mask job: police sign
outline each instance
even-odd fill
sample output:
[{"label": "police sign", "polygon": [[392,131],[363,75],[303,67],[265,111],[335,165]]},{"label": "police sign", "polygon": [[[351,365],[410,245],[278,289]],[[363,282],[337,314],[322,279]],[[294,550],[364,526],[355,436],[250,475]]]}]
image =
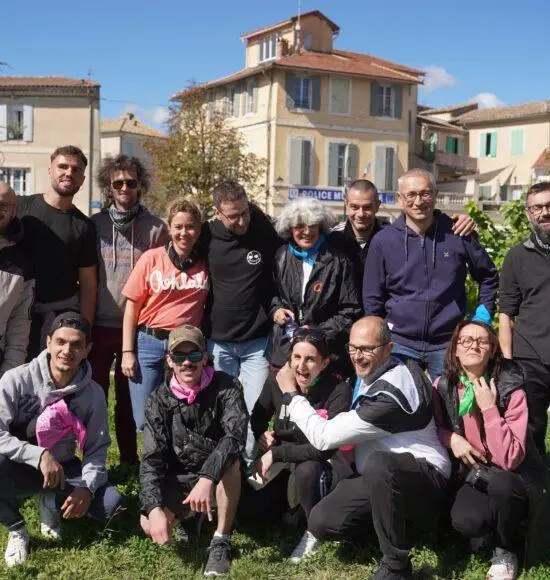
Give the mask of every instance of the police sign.
[{"label": "police sign", "polygon": [[328,189],[308,187],[309,188],[301,187],[288,187],[288,199],[293,200],[302,197],[312,197],[321,201],[336,202],[344,202],[344,193],[342,189]]}]

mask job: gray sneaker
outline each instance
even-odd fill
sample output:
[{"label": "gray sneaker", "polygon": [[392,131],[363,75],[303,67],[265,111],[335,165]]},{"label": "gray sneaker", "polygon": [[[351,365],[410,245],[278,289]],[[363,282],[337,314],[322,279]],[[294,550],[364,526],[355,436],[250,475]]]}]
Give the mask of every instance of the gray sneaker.
[{"label": "gray sneaker", "polygon": [[231,562],[231,553],[232,547],[231,540],[229,539],[214,537],[211,542],[207,550],[209,555],[204,572],[204,576],[208,577],[219,576],[228,574]]}]

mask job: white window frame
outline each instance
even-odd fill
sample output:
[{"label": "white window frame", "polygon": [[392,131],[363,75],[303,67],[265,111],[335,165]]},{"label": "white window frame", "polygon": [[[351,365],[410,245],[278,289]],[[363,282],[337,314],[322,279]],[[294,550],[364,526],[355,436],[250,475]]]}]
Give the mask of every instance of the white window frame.
[{"label": "white window frame", "polygon": [[[351,116],[352,106],[352,102],[353,82],[350,77],[336,76],[331,76],[329,82],[329,113],[333,115],[340,116],[344,116],[348,117]],[[343,80],[347,80],[349,89],[348,92],[348,113],[337,112],[332,110],[333,79]]]},{"label": "white window frame", "polygon": [[[307,187],[315,187],[314,165],[315,159],[315,137],[306,137],[299,135],[289,135],[287,141],[287,181],[289,185]],[[291,154],[291,144],[292,140],[310,141],[310,169],[309,167],[310,174],[309,178],[311,183],[307,184],[300,183],[300,184],[291,183],[290,179],[291,173],[291,163],[292,159]]]},{"label": "white window frame", "polygon": [[[0,180],[7,182],[17,195],[29,195],[32,190],[32,169],[27,167],[22,168],[20,167],[0,167]],[[24,189],[22,190],[16,187],[15,178],[15,172],[24,172]]]},{"label": "white window frame", "polygon": [[[17,103],[15,104],[7,104],[7,116],[6,139],[8,141],[23,141],[25,129],[24,106],[25,105]],[[20,128],[20,136],[14,138],[10,138],[8,129],[11,125],[15,126],[14,119],[15,114],[20,116],[20,123],[18,124]]]},{"label": "white window frame", "polygon": [[[397,189],[397,175],[396,168],[398,161],[398,145],[394,143],[378,142],[374,141],[372,145],[372,153],[371,155],[373,172],[372,170],[373,180],[371,181],[376,182],[377,178],[376,171],[377,171],[376,162],[376,148],[379,147],[392,148],[394,151],[393,180],[392,178],[393,185],[393,189],[396,193]],[[385,188],[379,190],[383,192],[388,190]]]},{"label": "white window frame", "polygon": [[[301,112],[312,112],[312,77],[305,75],[296,75],[294,78],[294,89],[293,93],[294,101],[294,111]],[[302,84],[304,80],[308,80],[308,100],[307,107],[297,105],[296,94],[296,84],[298,81]],[[300,92],[303,93],[303,85]]]},{"label": "white window frame", "polygon": [[385,102],[386,98],[387,91],[391,91],[390,94],[390,115],[385,114],[387,109],[383,108],[383,114],[379,115],[377,118],[385,120],[395,120],[395,89],[394,85],[380,84],[379,87],[383,95],[382,101]]},{"label": "white window frame", "polygon": [[244,111],[244,115],[252,115],[255,113],[252,107],[254,103],[253,98],[254,84],[255,80],[254,79],[246,81],[245,90],[243,91],[244,97],[244,106],[242,107]]},{"label": "white window frame", "polygon": [[[260,40],[258,45],[259,57],[259,62],[261,63],[276,59],[276,53],[277,35],[273,34],[265,37]],[[262,46],[263,48],[263,58],[262,55]]]},{"label": "white window frame", "polygon": [[355,143],[351,140],[347,139],[330,139],[325,142],[325,155],[326,165],[324,175],[325,173],[325,184],[329,187],[345,187],[345,169],[346,171],[345,163],[346,159],[344,157],[344,164],[343,185],[329,185],[330,174],[330,144],[343,145],[347,147]]}]

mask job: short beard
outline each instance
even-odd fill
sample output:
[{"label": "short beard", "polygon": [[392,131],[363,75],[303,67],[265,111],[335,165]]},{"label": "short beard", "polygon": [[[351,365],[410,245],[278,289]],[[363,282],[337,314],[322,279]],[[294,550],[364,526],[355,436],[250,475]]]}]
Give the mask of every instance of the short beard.
[{"label": "short beard", "polygon": [[60,188],[60,187],[53,186],[54,191],[59,195],[62,197],[74,197],[74,195],[78,192],[80,188],[76,188],[76,190],[72,191],[68,191]]},{"label": "short beard", "polygon": [[550,229],[546,229],[536,223],[531,222],[531,225],[534,232],[540,241],[546,245],[550,245]]}]

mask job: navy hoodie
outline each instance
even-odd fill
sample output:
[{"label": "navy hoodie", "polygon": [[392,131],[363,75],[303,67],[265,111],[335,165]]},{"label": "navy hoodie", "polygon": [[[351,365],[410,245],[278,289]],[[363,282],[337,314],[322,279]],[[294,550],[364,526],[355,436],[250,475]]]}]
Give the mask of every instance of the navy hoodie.
[{"label": "navy hoodie", "polygon": [[398,344],[422,351],[434,351],[445,347],[458,323],[466,314],[466,297],[465,282],[468,271],[479,285],[478,304],[483,304],[493,315],[498,287],[498,272],[488,254],[479,244],[474,236],[459,237],[452,232],[453,221],[445,214],[436,212],[434,222],[423,238],[405,225],[404,215],[378,233],[372,240],[367,259],[363,287],[363,302],[366,315],[385,317],[392,332],[392,340]]}]

